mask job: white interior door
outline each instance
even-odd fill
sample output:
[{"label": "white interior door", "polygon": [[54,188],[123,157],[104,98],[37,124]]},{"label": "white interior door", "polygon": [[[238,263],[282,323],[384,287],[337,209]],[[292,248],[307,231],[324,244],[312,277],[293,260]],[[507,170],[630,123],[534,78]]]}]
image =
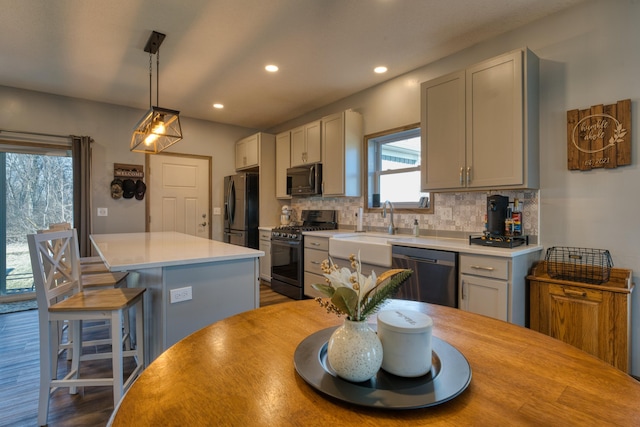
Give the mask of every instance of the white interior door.
[{"label": "white interior door", "polygon": [[211,162],[211,157],[203,157],[163,154],[149,156],[148,165],[147,194],[149,198],[147,217],[149,231],[175,231],[205,238],[211,238],[210,231],[211,203],[210,204]]}]

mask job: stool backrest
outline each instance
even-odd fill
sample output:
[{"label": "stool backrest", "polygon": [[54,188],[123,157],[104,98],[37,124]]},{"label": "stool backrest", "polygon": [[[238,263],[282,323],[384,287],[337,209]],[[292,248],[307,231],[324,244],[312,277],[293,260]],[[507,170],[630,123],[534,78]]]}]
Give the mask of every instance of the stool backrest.
[{"label": "stool backrest", "polygon": [[34,281],[39,307],[48,307],[67,296],[77,292],[81,291],[79,253],[77,242],[77,237],[75,229],[56,231],[28,235],[27,239],[29,246]]}]

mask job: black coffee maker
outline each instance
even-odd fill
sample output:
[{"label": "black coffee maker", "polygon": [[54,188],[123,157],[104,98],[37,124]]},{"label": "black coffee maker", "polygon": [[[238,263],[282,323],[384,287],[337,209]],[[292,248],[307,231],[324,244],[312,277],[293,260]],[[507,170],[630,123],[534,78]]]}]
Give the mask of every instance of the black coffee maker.
[{"label": "black coffee maker", "polygon": [[505,233],[505,221],[507,218],[509,203],[509,198],[501,195],[492,195],[487,197],[487,233],[492,236],[503,236]]}]

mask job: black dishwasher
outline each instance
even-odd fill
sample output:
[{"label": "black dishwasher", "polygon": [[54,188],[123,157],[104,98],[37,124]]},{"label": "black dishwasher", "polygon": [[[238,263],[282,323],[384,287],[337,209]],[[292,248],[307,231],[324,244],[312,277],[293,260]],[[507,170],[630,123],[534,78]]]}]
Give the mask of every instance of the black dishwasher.
[{"label": "black dishwasher", "polygon": [[393,268],[413,269],[413,275],[401,287],[395,298],[438,304],[458,308],[458,254],[453,252],[393,245],[392,250],[392,264]]}]

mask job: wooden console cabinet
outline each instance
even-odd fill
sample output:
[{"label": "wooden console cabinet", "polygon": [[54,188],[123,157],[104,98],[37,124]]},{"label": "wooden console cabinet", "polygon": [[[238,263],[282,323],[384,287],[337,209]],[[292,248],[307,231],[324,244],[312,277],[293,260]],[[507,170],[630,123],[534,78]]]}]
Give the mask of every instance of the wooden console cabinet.
[{"label": "wooden console cabinet", "polygon": [[609,281],[599,285],[550,278],[547,272],[546,260],[535,265],[531,275],[527,276],[530,286],[530,328],[565,342],[593,355],[625,372],[629,372],[630,364],[631,324],[631,293],[634,287],[631,270],[612,268]]}]

